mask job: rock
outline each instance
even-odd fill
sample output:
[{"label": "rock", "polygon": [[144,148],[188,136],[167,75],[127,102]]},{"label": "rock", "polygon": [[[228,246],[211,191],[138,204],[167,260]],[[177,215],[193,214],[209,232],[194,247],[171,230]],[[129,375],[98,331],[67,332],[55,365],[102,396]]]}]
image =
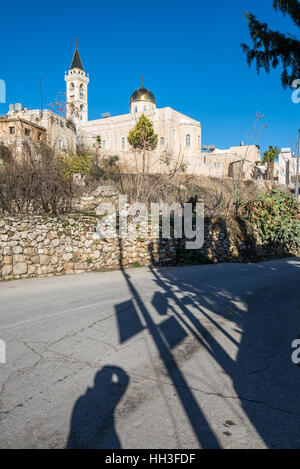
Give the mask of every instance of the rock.
[{"label": "rock", "polygon": [[37,249],[35,248],[30,247],[26,247],[24,250],[24,254],[27,255],[33,256],[37,253]]},{"label": "rock", "polygon": [[65,253],[63,256],[63,260],[67,262],[68,262],[73,258],[73,254],[71,253]]},{"label": "rock", "polygon": [[23,262],[19,263],[14,264],[13,269],[13,274],[16,275],[22,275],[27,273],[27,268],[28,270],[27,264]]},{"label": "rock", "polygon": [[56,264],[60,261],[59,260],[58,256],[54,255],[51,257],[51,264],[55,265]]},{"label": "rock", "polygon": [[34,274],[36,270],[36,266],[34,265],[30,265],[29,264],[27,273],[28,275],[32,275]]},{"label": "rock", "polygon": [[22,254],[17,254],[13,256],[13,261],[14,265],[16,263],[24,262],[25,260],[25,256]]},{"label": "rock", "polygon": [[2,277],[6,277],[10,275],[11,274],[13,269],[12,266],[13,265],[5,265],[2,269],[1,273]]},{"label": "rock", "polygon": [[50,262],[50,257],[46,255],[43,254],[39,256],[40,258],[40,264],[43,265],[48,265]]}]

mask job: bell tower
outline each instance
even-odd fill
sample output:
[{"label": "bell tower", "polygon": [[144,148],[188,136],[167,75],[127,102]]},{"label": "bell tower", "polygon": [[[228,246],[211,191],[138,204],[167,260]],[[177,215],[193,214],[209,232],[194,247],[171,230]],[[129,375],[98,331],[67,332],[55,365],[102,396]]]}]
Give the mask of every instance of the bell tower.
[{"label": "bell tower", "polygon": [[67,117],[70,118],[76,122],[84,121],[88,121],[88,89],[89,77],[84,71],[78,50],[77,39],[76,40],[76,46],[71,66],[69,70],[65,75],[66,87],[66,107]]}]

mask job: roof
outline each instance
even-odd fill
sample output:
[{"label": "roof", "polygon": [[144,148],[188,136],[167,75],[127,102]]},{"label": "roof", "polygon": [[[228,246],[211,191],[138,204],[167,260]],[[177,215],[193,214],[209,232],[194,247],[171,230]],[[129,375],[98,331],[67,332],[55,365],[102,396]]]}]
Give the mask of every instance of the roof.
[{"label": "roof", "polygon": [[4,116],[0,116],[0,123],[3,122],[7,123],[14,122],[21,122],[29,126],[31,126],[39,129],[46,132],[46,128],[41,125],[38,124],[22,117],[16,116],[8,117]]},{"label": "roof", "polygon": [[132,95],[130,101],[130,103],[138,101],[149,101],[155,104],[156,104],[154,95],[153,94],[151,91],[143,87],[141,88],[136,90]]},{"label": "roof", "polygon": [[82,70],[82,71],[84,70],[82,64],[78,49],[76,44],[76,46],[75,51],[73,57],[72,63],[70,69],[70,70],[73,69],[77,68]]}]

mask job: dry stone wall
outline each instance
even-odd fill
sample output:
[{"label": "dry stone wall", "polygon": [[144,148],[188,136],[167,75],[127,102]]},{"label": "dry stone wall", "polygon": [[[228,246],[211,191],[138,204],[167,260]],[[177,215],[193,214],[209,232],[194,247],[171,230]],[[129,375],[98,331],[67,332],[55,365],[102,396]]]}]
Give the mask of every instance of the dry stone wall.
[{"label": "dry stone wall", "polygon": [[228,228],[228,224],[218,221],[205,222],[205,242],[203,248],[197,252],[184,250],[184,240],[161,240],[155,239],[150,236],[146,238],[125,239],[113,238],[105,239],[95,236],[95,229],[100,219],[95,216],[80,215],[76,214],[60,216],[39,216],[35,215],[19,216],[9,216],[0,218],[0,280],[19,278],[48,276],[114,269],[153,264],[158,265],[167,265],[180,263],[219,262],[229,261],[242,262],[256,257],[263,258],[292,254],[278,250],[253,245],[253,240],[239,230],[239,226]]}]

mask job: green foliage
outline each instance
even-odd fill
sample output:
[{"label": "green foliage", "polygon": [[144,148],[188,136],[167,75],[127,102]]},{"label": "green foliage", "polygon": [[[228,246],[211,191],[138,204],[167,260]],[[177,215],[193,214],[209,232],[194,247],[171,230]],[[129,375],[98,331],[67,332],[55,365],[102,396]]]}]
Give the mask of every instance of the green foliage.
[{"label": "green foliage", "polygon": [[142,114],[134,128],[131,129],[128,135],[127,139],[129,143],[134,149],[143,150],[153,150],[156,148],[158,141],[158,135],[154,132],[153,123],[143,114]]},{"label": "green foliage", "polygon": [[92,263],[92,259],[91,258],[87,258],[86,261],[86,262],[89,267]]},{"label": "green foliage", "polygon": [[141,264],[137,261],[136,261],[132,263],[132,266],[136,268],[141,267]]},{"label": "green foliage", "polygon": [[280,151],[281,150],[277,147],[269,146],[269,150],[265,151],[263,156],[262,161],[264,164],[268,162],[273,162],[278,158]]},{"label": "green foliage", "polygon": [[75,174],[87,175],[91,170],[93,165],[93,161],[94,157],[91,155],[83,153],[78,154],[77,153],[73,154],[68,154],[64,155],[61,159],[61,165],[62,163],[64,173],[67,178],[71,177]]},{"label": "green foliage", "polygon": [[190,265],[213,264],[214,262],[213,260],[209,258],[204,255],[199,251],[195,250],[181,249],[179,253],[179,263],[181,264]]},{"label": "green foliage", "polygon": [[95,139],[97,143],[100,147],[101,149],[102,140],[100,135],[97,135],[95,138]]},{"label": "green foliage", "polygon": [[278,158],[280,151],[281,150],[277,147],[269,146],[269,150],[265,151],[263,156],[262,161],[263,164],[267,164],[267,171],[268,179],[273,179],[274,165],[274,161]]},{"label": "green foliage", "polygon": [[116,156],[111,156],[102,160],[101,165],[95,164],[92,167],[90,172],[90,176],[94,178],[94,179],[98,181],[101,180],[113,180],[117,177],[119,173],[117,164],[116,164],[119,158],[115,155]]},{"label": "green foliage", "polygon": [[244,219],[248,220],[256,226],[259,234],[263,242],[274,245],[279,244],[287,247],[296,248],[300,246],[300,220],[299,211],[297,203],[293,197],[285,193],[276,191],[273,191],[269,194],[261,194],[253,200],[244,204],[242,208],[242,215]]},{"label": "green foliage", "polygon": [[[253,42],[253,49],[245,44],[240,44],[247,57],[247,61],[250,66],[254,60],[256,64],[257,73],[263,68],[268,74],[271,67],[276,68],[281,61],[283,70],[281,77],[283,87],[291,86],[293,81],[300,77],[300,41],[294,36],[290,34],[285,34],[278,31],[273,31],[269,29],[268,24],[259,22],[254,15],[250,13],[246,13],[246,18],[248,22],[251,38]],[[281,11],[283,15],[289,15],[296,26],[300,27],[300,4],[298,0],[273,0],[273,6],[276,11]]]}]

